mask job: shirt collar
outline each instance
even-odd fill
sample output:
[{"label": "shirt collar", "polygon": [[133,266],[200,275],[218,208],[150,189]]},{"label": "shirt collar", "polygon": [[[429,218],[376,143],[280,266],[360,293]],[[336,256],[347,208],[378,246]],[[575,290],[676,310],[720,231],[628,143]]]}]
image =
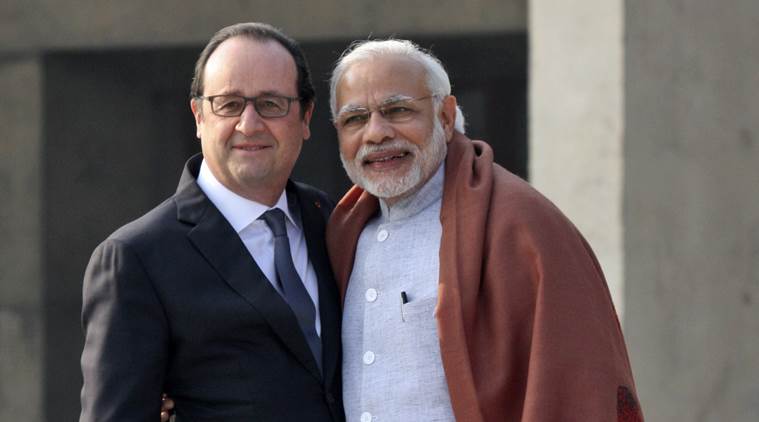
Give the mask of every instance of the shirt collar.
[{"label": "shirt collar", "polygon": [[[271,207],[267,206],[258,202],[247,199],[231,191],[212,174],[204,159],[201,164],[197,179],[197,183],[209,199],[217,208],[238,234],[256,220]],[[284,212],[290,222],[296,227],[298,227],[290,211],[285,190],[280,195],[277,202],[271,208],[279,208]]]}]

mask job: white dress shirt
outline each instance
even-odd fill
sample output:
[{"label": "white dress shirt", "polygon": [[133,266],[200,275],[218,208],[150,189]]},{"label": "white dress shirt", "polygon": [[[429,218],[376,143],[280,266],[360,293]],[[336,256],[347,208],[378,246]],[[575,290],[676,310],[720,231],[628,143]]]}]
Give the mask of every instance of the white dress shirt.
[{"label": "white dress shirt", "polygon": [[[276,282],[276,272],[274,260],[274,238],[272,232],[263,220],[259,220],[260,216],[270,208],[262,204],[237,195],[222,184],[218,180],[212,173],[204,160],[201,165],[197,179],[197,183],[209,199],[217,208],[237,233],[257,265],[275,289],[281,294]],[[276,203],[272,208],[280,208],[286,215],[286,227],[294,266],[315,306],[316,311],[315,320],[316,333],[320,335],[321,329],[319,310],[319,299],[317,277],[312,265],[309,261],[306,241],[300,220],[296,221],[289,209],[286,195],[284,190]]]}]

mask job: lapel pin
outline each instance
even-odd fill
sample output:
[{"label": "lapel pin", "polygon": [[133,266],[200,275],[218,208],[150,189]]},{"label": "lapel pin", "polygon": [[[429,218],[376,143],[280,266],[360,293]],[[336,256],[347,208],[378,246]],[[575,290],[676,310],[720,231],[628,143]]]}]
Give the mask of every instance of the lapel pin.
[{"label": "lapel pin", "polygon": [[321,203],[319,201],[315,201],[314,204],[317,208],[321,208]]}]

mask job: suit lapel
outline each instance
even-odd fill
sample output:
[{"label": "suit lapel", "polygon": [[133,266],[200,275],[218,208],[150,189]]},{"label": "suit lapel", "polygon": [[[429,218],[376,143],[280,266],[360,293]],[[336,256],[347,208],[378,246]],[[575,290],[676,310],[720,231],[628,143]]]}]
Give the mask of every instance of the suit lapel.
[{"label": "suit lapel", "polygon": [[[321,379],[320,373],[295,317],[289,306],[271,285],[253,259],[236,232],[213,204],[209,200],[194,181],[197,169],[193,172],[194,163],[199,166],[200,157],[195,163],[196,156],[189,161],[182,178],[178,191],[174,198],[177,204],[179,220],[194,225],[188,232],[188,237],[200,253],[230,287],[247,301],[267,322],[275,333],[294,354],[299,361],[317,378]],[[185,180],[188,175],[193,178],[188,184]]]},{"label": "suit lapel", "polygon": [[302,189],[298,189],[294,183],[288,183],[288,191],[293,192],[300,212],[300,216],[308,250],[309,260],[313,267],[318,279],[319,293],[319,308],[321,324],[321,332],[324,378],[329,384],[339,368],[340,344],[340,308],[337,289],[329,262],[324,239],[326,222],[328,215],[327,204],[323,204],[317,199],[309,198]]}]

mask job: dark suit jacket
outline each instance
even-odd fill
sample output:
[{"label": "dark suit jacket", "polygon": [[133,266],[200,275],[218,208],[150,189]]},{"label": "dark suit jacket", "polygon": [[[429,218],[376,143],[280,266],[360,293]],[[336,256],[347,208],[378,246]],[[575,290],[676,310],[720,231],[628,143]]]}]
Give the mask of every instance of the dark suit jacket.
[{"label": "dark suit jacket", "polygon": [[160,394],[165,391],[176,401],[177,421],[343,421],[340,378],[340,311],[336,287],[324,245],[325,224],[333,205],[324,193],[302,184],[289,182],[287,189],[299,208],[310,260],[318,277],[324,374],[320,373],[292,311],[264,276],[232,227],[196,184],[201,155],[189,159],[175,194],[150,212],[116,231],[95,250],[84,276],[82,317],[86,338],[81,361],[84,379],[81,422],[128,421],[159,421]]}]

